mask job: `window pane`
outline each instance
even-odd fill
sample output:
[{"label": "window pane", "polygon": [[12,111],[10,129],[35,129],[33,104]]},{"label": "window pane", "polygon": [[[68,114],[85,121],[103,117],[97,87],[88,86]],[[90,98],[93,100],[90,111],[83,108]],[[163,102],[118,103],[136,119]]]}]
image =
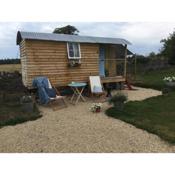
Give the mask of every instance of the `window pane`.
[{"label": "window pane", "polygon": [[78,44],[79,43],[74,43],[73,48],[74,46],[74,57],[80,57],[79,49]]},{"label": "window pane", "polygon": [[68,43],[69,49],[69,57],[74,57],[73,44],[74,43]]}]

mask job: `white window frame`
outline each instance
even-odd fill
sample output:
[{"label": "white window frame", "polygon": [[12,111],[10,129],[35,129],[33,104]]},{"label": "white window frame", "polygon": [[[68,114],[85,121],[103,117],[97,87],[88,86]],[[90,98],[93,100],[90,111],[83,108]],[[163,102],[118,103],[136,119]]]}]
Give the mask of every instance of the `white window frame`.
[{"label": "white window frame", "polygon": [[[80,43],[72,42],[67,42],[67,48],[68,58],[71,59],[81,59],[81,54]],[[69,43],[78,44],[79,56],[80,57],[70,57],[69,52]]]}]

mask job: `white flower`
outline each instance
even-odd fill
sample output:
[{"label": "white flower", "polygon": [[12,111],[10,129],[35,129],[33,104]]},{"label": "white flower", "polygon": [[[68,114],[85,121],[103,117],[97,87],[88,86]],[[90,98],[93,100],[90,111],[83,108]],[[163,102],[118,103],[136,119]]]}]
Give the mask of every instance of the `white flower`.
[{"label": "white flower", "polygon": [[175,82],[175,76],[170,76],[172,77],[164,77],[163,80],[167,82]]},{"label": "white flower", "polygon": [[102,107],[102,103],[93,103],[90,109],[93,113],[94,112],[97,111],[95,110]]}]

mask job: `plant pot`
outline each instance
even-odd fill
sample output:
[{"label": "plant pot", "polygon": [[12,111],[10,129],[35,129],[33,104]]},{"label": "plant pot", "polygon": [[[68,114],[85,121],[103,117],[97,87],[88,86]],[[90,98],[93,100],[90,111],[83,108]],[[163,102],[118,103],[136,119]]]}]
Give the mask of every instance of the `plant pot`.
[{"label": "plant pot", "polygon": [[175,82],[166,82],[166,85],[169,87],[175,87]]},{"label": "plant pot", "polygon": [[32,102],[26,102],[28,103],[24,103],[20,104],[22,105],[22,111],[27,112],[29,113],[34,111],[34,103]]},{"label": "plant pot", "polygon": [[99,107],[100,108],[96,108],[96,113],[97,113],[101,112],[101,108]]},{"label": "plant pot", "polygon": [[124,102],[115,102],[114,107],[117,109],[115,110],[123,111],[124,107]]}]

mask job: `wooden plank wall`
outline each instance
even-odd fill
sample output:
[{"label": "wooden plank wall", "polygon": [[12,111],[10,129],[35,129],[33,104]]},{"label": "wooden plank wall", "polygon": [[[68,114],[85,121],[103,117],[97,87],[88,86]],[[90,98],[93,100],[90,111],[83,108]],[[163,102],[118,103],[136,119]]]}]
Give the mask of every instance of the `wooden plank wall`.
[{"label": "wooden plank wall", "polygon": [[97,44],[88,44],[82,43],[80,44],[81,52],[81,66],[72,68],[68,67],[67,46],[68,45],[64,42],[44,41],[30,40],[26,40],[25,43],[25,50],[27,58],[26,67],[27,65],[27,81],[25,85],[29,87],[31,86],[33,78],[37,76],[47,76],[50,80],[55,86],[65,86],[69,83],[73,81],[77,81],[80,82],[84,81],[88,81],[88,77],[91,75],[99,75],[98,58],[99,60],[99,45]]},{"label": "wooden plank wall", "polygon": [[20,51],[21,66],[22,80],[25,86],[27,86],[27,60],[26,53],[25,40],[22,40],[19,47]]}]

